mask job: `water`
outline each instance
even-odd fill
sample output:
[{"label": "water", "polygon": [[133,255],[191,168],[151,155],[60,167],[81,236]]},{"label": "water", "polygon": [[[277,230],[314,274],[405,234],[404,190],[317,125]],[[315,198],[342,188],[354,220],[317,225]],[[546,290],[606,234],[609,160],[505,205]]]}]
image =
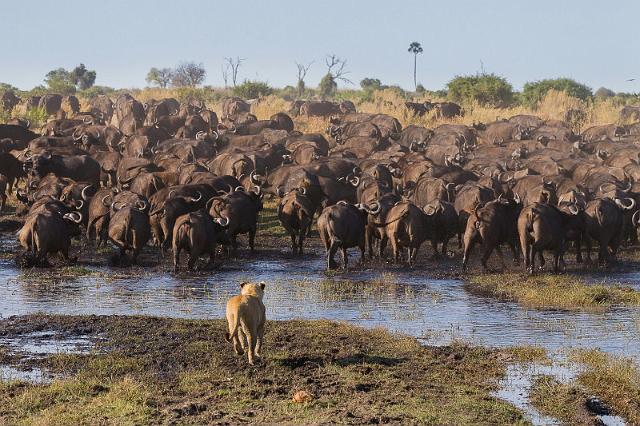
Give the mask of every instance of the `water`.
[{"label": "water", "polygon": [[[569,348],[600,349],[609,353],[640,359],[640,308],[622,308],[604,312],[578,312],[530,310],[514,304],[468,293],[460,280],[426,278],[422,270],[354,271],[333,276],[324,274],[325,262],[320,252],[300,259],[243,260],[223,265],[220,270],[205,274],[173,274],[159,267],[127,269],[112,269],[97,265],[86,266],[89,272],[86,276],[58,278],[44,270],[24,273],[15,267],[11,259],[0,259],[0,318],[43,312],[52,314],[141,315],[206,319],[223,317],[227,298],[239,292],[239,282],[246,280],[267,282],[265,301],[268,319],[325,319],[345,321],[367,327],[381,327],[417,337],[427,344],[442,345],[458,340],[494,347],[538,345],[555,354]],[[521,409],[534,424],[557,424],[556,420],[540,414],[528,401],[528,394],[533,378],[539,374],[550,374],[564,382],[573,380],[576,372],[554,364],[551,368],[540,365],[511,365],[495,396],[505,399]],[[85,337],[64,340],[46,334],[22,336],[18,341],[0,343],[27,353],[42,354],[70,351],[89,351],[92,343]],[[17,378],[36,382],[50,380],[43,371],[23,372],[12,367],[0,366],[0,379],[12,374]],[[640,274],[621,274],[613,277],[595,276],[593,281],[618,282],[640,288]],[[621,424],[622,420],[614,416],[599,416],[607,424]]]},{"label": "water", "polygon": [[429,344],[442,345],[458,340],[495,347],[522,345],[539,345],[552,352],[567,348],[597,348],[610,353],[640,359],[640,310],[636,308],[621,308],[602,313],[529,310],[516,304],[470,294],[460,280],[442,280],[425,278],[420,270],[387,272],[371,271],[356,271],[331,277],[323,274],[324,262],[320,255],[310,255],[303,259],[247,260],[223,266],[221,270],[206,274],[187,274],[175,275],[157,268],[115,269],[99,266],[89,266],[91,274],[76,278],[51,279],[45,271],[22,274],[8,258],[0,260],[0,318],[42,312],[54,314],[145,315],[187,318],[223,318],[227,299],[239,291],[238,283],[244,280],[264,280],[267,284],[265,302],[269,319],[320,319],[343,320],[367,327],[382,327],[414,336]]}]

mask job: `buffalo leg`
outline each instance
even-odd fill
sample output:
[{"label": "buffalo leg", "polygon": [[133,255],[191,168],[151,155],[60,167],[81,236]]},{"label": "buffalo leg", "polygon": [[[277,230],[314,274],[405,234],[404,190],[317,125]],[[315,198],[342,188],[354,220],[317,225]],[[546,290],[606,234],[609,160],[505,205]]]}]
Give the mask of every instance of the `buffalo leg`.
[{"label": "buffalo leg", "polygon": [[336,242],[332,240],[329,247],[327,251],[327,269],[332,269],[336,268],[336,264],[334,258],[334,256],[337,251],[338,247]]},{"label": "buffalo leg", "polygon": [[476,239],[471,239],[468,244],[465,245],[463,255],[463,260],[462,265],[463,271],[466,271],[470,253],[472,249],[476,243]]},{"label": "buffalo leg", "polygon": [[176,273],[179,271],[179,262],[181,249],[178,245],[174,250],[173,256],[174,270]]},{"label": "buffalo leg", "polygon": [[197,261],[198,257],[191,254],[190,254],[188,262],[188,266],[189,270],[194,270],[195,265]]},{"label": "buffalo leg", "polygon": [[307,231],[308,230],[301,230],[298,237],[298,243],[297,241],[298,247],[298,254],[301,255],[303,254],[303,245],[304,237]]},{"label": "buffalo leg", "polygon": [[484,271],[488,271],[487,262],[493,251],[493,246],[483,244],[483,254],[481,257],[481,262]]},{"label": "buffalo leg", "polygon": [[296,239],[296,235],[293,233],[291,233],[290,238],[291,236],[292,248],[292,252],[295,256],[297,250]]},{"label": "buffalo leg", "polygon": [[379,242],[379,255],[380,259],[383,259],[384,257],[384,251],[385,251],[388,240],[389,239],[385,236],[382,236],[382,237]]},{"label": "buffalo leg", "polygon": [[256,230],[257,229],[253,228],[249,231],[249,244],[251,253],[255,253],[255,249],[254,245],[255,241]]},{"label": "buffalo leg", "polygon": [[348,256],[347,249],[344,245],[342,248],[343,265],[343,269],[346,270],[347,270],[348,262]]}]

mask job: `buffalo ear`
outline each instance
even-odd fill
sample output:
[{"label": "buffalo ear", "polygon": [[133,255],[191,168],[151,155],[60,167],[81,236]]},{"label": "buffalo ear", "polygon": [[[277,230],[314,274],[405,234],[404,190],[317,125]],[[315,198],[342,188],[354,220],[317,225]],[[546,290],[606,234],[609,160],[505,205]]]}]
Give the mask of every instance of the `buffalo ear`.
[{"label": "buffalo ear", "polygon": [[266,285],[266,283],[264,282],[260,282],[260,286],[263,291]]},{"label": "buffalo ear", "polygon": [[247,284],[249,283],[247,282],[242,282],[240,285],[241,289],[242,288]]}]

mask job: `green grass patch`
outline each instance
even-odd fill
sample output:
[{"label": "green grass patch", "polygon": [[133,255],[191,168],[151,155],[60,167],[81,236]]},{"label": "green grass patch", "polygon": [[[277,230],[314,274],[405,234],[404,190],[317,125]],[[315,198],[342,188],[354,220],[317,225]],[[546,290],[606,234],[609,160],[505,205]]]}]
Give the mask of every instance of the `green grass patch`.
[{"label": "green grass patch", "polygon": [[551,376],[543,375],[535,378],[532,385],[529,396],[531,404],[541,413],[561,421],[565,424],[594,424],[595,416],[586,410],[586,405],[587,396],[581,388],[573,383],[562,383]]},{"label": "green grass patch", "polygon": [[614,412],[622,417],[630,424],[640,424],[640,367],[634,360],[610,355],[598,350],[574,350],[570,355],[570,359],[583,365],[585,369],[578,377],[578,382],[613,408]]},{"label": "green grass patch", "polygon": [[263,209],[260,213],[258,223],[258,232],[262,235],[269,235],[275,237],[283,237],[288,235],[285,229],[283,228],[279,219],[277,211],[279,199],[274,197],[263,202]]},{"label": "green grass patch", "polygon": [[539,309],[584,310],[604,310],[617,306],[640,306],[640,292],[631,288],[616,284],[610,284],[588,283],[577,277],[569,275],[563,275],[543,274],[531,276],[525,274],[509,273],[477,275],[470,278],[465,285],[472,292],[504,300],[516,302],[527,307]]}]

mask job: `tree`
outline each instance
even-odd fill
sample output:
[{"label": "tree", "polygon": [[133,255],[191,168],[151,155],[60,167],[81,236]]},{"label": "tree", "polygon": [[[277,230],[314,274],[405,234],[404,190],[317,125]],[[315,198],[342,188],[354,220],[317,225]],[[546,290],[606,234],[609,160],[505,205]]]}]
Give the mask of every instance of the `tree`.
[{"label": "tree", "polygon": [[297,70],[298,70],[297,75],[297,89],[298,97],[303,97],[305,89],[305,85],[304,80],[310,68],[313,63],[313,61],[306,65],[300,64],[296,62]]},{"label": "tree", "polygon": [[360,81],[360,85],[363,90],[367,91],[379,90],[383,88],[382,84],[380,80],[376,78],[364,78],[364,79]]},{"label": "tree", "polygon": [[52,70],[47,73],[44,80],[50,90],[51,91],[62,94],[70,94],[75,93],[76,89],[75,84],[72,82],[70,72],[63,68],[57,68],[59,69]]},{"label": "tree", "polygon": [[173,72],[171,84],[176,87],[196,87],[204,82],[206,75],[206,71],[202,63],[198,64],[194,62],[184,62],[177,66]]},{"label": "tree", "polygon": [[584,100],[591,98],[592,94],[591,88],[574,80],[567,78],[560,78],[556,79],[547,79],[534,82],[529,82],[524,85],[522,95],[523,103],[530,107],[535,108],[538,104],[545,96],[549,90],[553,89],[559,91],[564,91],[570,96]]},{"label": "tree", "polygon": [[411,42],[407,52],[414,54],[414,67],[413,71],[414,81],[414,88],[418,89],[417,88],[417,55],[422,53],[423,49],[420,43],[415,41]]},{"label": "tree", "polygon": [[614,97],[616,93],[609,89],[604,87],[600,87],[593,95],[597,98],[605,98]]},{"label": "tree", "polygon": [[352,81],[344,76],[350,72],[345,69],[346,67],[347,61],[338,57],[334,54],[326,55],[325,62],[327,69],[327,74],[322,79],[319,86],[321,97],[329,97],[334,95],[337,91],[337,79],[346,83],[353,84]]},{"label": "tree", "polygon": [[159,68],[152,67],[148,73],[145,80],[149,84],[154,84],[161,88],[166,88],[171,82],[173,78],[173,70],[169,68]]},{"label": "tree", "polygon": [[[239,67],[246,58],[241,58],[237,57],[234,59],[230,57],[225,58],[227,65],[227,74],[230,70],[231,74],[231,78],[234,88],[237,84],[237,79]],[[225,80],[225,88],[226,86],[226,78]]]},{"label": "tree", "polygon": [[95,82],[96,78],[96,73],[94,70],[90,70],[86,69],[85,65],[81,63],[81,64],[77,66],[69,73],[70,81],[80,90],[85,90],[93,86]]},{"label": "tree", "polygon": [[260,97],[269,95],[273,93],[273,89],[266,82],[254,81],[245,80],[242,84],[236,86],[233,90],[234,95],[244,99],[255,99]]},{"label": "tree", "polygon": [[228,86],[229,70],[229,64],[227,63],[228,64],[221,65],[221,69],[225,90]]},{"label": "tree", "polygon": [[468,76],[457,76],[448,83],[448,96],[452,101],[462,103],[469,103],[476,102],[482,106],[497,107],[507,107],[513,102],[514,94],[512,86],[504,78],[491,74],[480,74]]}]

